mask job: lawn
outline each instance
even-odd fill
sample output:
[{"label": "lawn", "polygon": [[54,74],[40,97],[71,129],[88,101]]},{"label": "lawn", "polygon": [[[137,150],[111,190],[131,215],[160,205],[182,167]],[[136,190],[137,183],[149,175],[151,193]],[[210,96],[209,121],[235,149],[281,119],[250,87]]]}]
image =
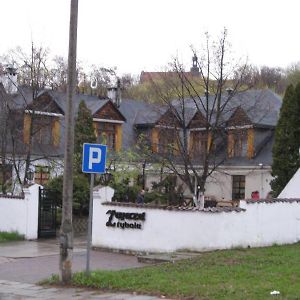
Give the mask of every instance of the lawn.
[{"label": "lawn", "polygon": [[14,232],[0,232],[0,243],[8,242],[13,241],[24,240],[24,236],[19,234],[20,233]]},{"label": "lawn", "polygon": [[[174,263],[168,263],[136,269],[117,271],[100,271],[92,272],[90,277],[86,277],[84,273],[76,273],[73,277],[73,285],[113,290],[132,291],[149,294],[162,295],[172,298],[183,299],[229,299],[233,300],[250,299],[300,299],[300,243],[292,245],[275,246],[264,248],[227,250],[203,253],[199,257]],[[280,296],[271,296],[270,292],[274,290],[280,291]]]}]

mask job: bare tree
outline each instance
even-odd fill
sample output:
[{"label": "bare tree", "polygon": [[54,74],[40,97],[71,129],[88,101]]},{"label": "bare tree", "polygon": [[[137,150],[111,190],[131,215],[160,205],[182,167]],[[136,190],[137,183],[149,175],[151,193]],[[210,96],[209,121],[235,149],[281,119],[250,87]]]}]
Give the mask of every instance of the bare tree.
[{"label": "bare tree", "polygon": [[51,88],[54,90],[58,90],[66,92],[67,88],[67,76],[68,66],[67,61],[64,57],[60,56],[55,56],[53,60],[54,66],[51,68],[50,72],[51,84]]},{"label": "bare tree", "polygon": [[82,93],[99,96],[103,98],[107,96],[107,88],[113,85],[116,80],[116,73],[114,69],[108,68],[92,65],[91,67],[91,71],[87,72],[84,69],[78,70],[79,84],[79,91]]},{"label": "bare tree", "polygon": [[[172,76],[166,72],[164,81],[168,88],[166,93],[153,83],[156,88],[156,94],[162,101],[167,109],[158,126],[160,132],[155,151],[158,159],[164,160],[164,164],[186,184],[189,189],[195,196],[204,195],[207,178],[227,159],[227,152],[224,146],[227,140],[226,123],[226,118],[237,108],[237,104],[232,104],[232,99],[242,88],[247,71],[247,64],[234,63],[230,55],[226,28],[219,39],[213,42],[207,33],[206,35],[204,51],[200,53],[193,49],[195,59],[194,63],[198,76],[186,71],[178,59],[174,59]],[[204,96],[200,91],[205,90]]]},{"label": "bare tree", "polygon": [[[33,42],[29,53],[27,53],[19,47],[12,51],[2,59],[2,63],[13,65],[18,71],[18,84],[12,81],[17,91],[17,96],[2,95],[1,112],[7,114],[8,118],[2,118],[2,122],[5,122],[5,132],[1,132],[1,140],[5,147],[2,147],[2,151],[1,158],[5,160],[9,156],[15,172],[19,185],[23,186],[28,183],[31,165],[37,160],[42,159],[49,159],[48,155],[41,152],[38,156],[32,154],[33,146],[37,142],[38,134],[41,140],[47,137],[40,135],[44,128],[51,126],[49,118],[43,117],[41,123],[41,117],[36,112],[36,100],[40,92],[51,83],[51,78],[48,65],[48,50],[41,47],[36,47]],[[8,96],[12,100],[4,101]]]}]

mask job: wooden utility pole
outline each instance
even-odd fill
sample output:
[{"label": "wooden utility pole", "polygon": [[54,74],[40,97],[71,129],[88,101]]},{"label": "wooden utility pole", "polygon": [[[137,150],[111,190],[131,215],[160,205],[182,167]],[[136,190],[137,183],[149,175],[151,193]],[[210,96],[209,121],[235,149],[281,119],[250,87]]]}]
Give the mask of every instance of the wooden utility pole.
[{"label": "wooden utility pole", "polygon": [[71,280],[72,274],[73,242],[72,214],[73,198],[73,164],[74,142],[74,114],[73,99],[75,94],[77,82],[76,63],[77,37],[78,5],[78,0],[71,0],[70,15],[69,43],[68,66],[68,74],[67,97],[65,120],[65,134],[64,157],[64,169],[63,192],[63,199],[62,222],[60,233],[60,269],[61,281],[68,284]]}]

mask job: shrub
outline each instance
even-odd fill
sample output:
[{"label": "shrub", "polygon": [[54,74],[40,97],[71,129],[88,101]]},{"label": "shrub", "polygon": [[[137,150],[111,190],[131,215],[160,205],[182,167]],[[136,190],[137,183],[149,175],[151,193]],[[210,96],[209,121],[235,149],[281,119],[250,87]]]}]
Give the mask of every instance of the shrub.
[{"label": "shrub", "polygon": [[[84,215],[88,214],[89,204],[89,183],[87,177],[82,174],[76,174],[73,179],[73,210],[74,214],[80,215]],[[57,205],[62,207],[63,182],[63,176],[59,176],[50,180],[46,187],[51,195],[57,199]]]}]

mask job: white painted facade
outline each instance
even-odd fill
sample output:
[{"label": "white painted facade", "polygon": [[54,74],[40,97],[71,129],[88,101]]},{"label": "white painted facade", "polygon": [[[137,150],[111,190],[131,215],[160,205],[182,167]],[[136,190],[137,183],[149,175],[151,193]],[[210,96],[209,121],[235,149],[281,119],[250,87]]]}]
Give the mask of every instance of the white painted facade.
[{"label": "white painted facade", "polygon": [[[229,167],[231,166],[220,166],[207,180],[205,188],[205,195],[210,196],[214,196],[218,201],[223,199],[228,200],[232,200],[232,175],[245,175],[245,199],[251,199],[251,193],[255,191],[259,191],[260,198],[266,198],[271,190],[270,182],[273,178],[271,174],[271,168],[267,166],[262,167],[258,166],[257,167],[245,166]],[[146,172],[146,187],[151,188],[153,182],[159,182],[160,175],[151,171]],[[184,195],[190,195],[190,192],[186,186],[184,190]],[[164,174],[165,176],[169,174]]]},{"label": "white painted facade", "polygon": [[[63,173],[63,160],[59,159],[35,159],[35,157],[32,157],[32,162],[29,169],[32,174],[32,178],[33,179],[29,180],[29,184],[35,184],[35,171],[37,167],[44,166],[49,168],[50,176],[50,178],[56,177],[62,175]],[[22,192],[22,187],[19,183],[17,174],[15,168],[12,168],[12,183],[11,190],[8,191],[15,195],[20,195]],[[21,157],[20,157],[15,160],[20,178],[23,179],[25,174],[25,158]],[[12,159],[7,159],[7,163],[12,165],[13,163]]]},{"label": "white painted facade", "polygon": [[[200,251],[220,249],[228,249],[236,247],[256,247],[269,246],[273,244],[285,244],[298,242],[300,238],[300,202],[282,202],[278,201],[271,203],[264,202],[250,203],[241,200],[241,207],[246,211],[218,212],[165,210],[164,209],[130,206],[103,205],[102,201],[108,201],[112,194],[111,190],[107,191],[106,187],[94,192],[92,245],[96,247],[143,252],[171,252],[183,249],[187,250]],[[107,227],[106,223],[109,218],[108,210],[127,213],[145,213],[145,221],[139,221],[142,229]],[[113,222],[119,221],[115,216]],[[127,220],[128,224],[133,220]]]},{"label": "white painted facade", "polygon": [[20,234],[24,235],[26,239],[30,240],[33,239],[37,239],[38,235],[38,209],[39,189],[39,185],[36,184],[24,189],[24,198],[18,197],[10,197],[0,196],[0,231],[11,232],[16,231]]},{"label": "white painted facade", "polygon": [[270,182],[273,178],[271,174],[271,169],[266,167],[262,169],[258,167],[253,168],[247,167],[231,167],[226,168],[222,167],[218,171],[213,173],[211,177],[208,178],[206,186],[206,195],[214,195],[218,199],[232,200],[232,175],[245,175],[245,199],[250,199],[252,191],[259,191],[260,198],[264,199],[267,198],[268,194],[271,190]]}]

